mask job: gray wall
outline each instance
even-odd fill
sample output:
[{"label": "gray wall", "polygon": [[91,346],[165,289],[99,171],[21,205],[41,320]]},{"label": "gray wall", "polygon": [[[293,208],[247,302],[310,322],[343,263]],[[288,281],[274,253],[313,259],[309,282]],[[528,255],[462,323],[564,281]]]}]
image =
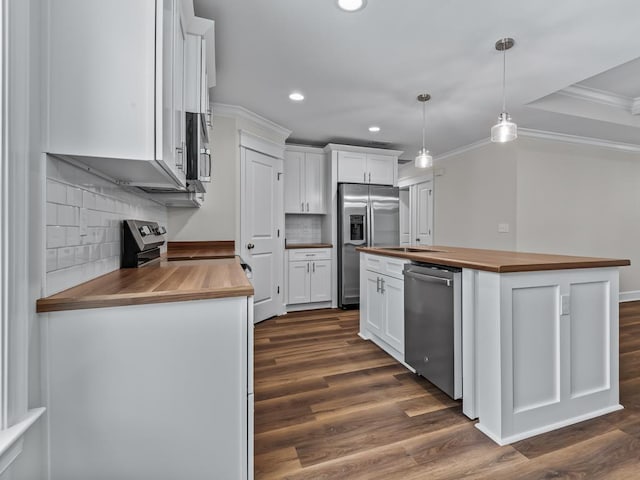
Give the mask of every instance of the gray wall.
[{"label": "gray wall", "polygon": [[[510,144],[485,144],[436,161],[436,165],[434,213],[434,244],[444,245],[605,257],[626,258],[631,260],[632,266],[620,268],[620,292],[636,292],[640,296],[640,181],[640,153],[544,139],[522,137]],[[409,167],[402,167],[402,177],[425,174]],[[509,223],[509,233],[498,233],[498,223]]]}]

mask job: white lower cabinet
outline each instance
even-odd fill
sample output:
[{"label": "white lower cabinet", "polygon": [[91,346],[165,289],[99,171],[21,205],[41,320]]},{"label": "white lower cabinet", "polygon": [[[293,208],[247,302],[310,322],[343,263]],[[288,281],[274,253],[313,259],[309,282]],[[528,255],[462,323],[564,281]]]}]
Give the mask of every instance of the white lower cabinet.
[{"label": "white lower cabinet", "polygon": [[371,340],[399,361],[404,362],[404,279],[402,273],[404,264],[409,261],[396,258],[362,254],[361,259],[361,298],[360,321],[360,335],[365,338]]},{"label": "white lower cabinet", "polygon": [[327,302],[331,301],[331,249],[298,249],[290,252],[288,257],[287,304],[292,305],[310,303]]},{"label": "white lower cabinet", "polygon": [[253,297],[231,297],[217,299],[54,312],[42,316],[47,366],[47,409],[50,444],[50,480],[91,479],[166,480],[183,479],[253,479]]}]

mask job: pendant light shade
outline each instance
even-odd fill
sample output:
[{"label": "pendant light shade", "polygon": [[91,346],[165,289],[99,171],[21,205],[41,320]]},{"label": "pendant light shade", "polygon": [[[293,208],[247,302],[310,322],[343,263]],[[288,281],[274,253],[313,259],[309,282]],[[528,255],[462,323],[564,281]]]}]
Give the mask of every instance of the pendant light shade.
[{"label": "pendant light shade", "polygon": [[415,168],[431,168],[433,165],[433,159],[430,154],[429,150],[426,149],[425,144],[426,118],[426,102],[431,98],[429,94],[422,94],[417,96],[417,100],[422,103],[423,107],[423,118],[422,141],[422,147],[415,158]]},{"label": "pendant light shade", "polygon": [[511,38],[502,38],[497,41],[495,45],[496,50],[503,52],[503,90],[502,88],[503,98],[502,111],[498,117],[498,123],[491,128],[491,142],[503,143],[512,141],[517,138],[517,124],[511,121],[511,117],[506,110],[506,51],[514,46],[514,40]]}]

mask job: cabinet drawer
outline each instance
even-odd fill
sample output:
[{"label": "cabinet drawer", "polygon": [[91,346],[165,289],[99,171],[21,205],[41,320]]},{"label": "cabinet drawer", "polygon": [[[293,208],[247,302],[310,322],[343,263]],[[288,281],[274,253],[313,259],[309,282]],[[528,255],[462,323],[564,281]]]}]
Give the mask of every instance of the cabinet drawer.
[{"label": "cabinet drawer", "polygon": [[313,249],[297,249],[289,251],[289,260],[292,261],[315,260],[331,260],[331,248],[323,248],[317,249]]},{"label": "cabinet drawer", "polygon": [[365,267],[367,270],[401,279],[403,278],[403,273],[404,265],[410,261],[393,257],[388,257],[373,255],[365,255]]}]

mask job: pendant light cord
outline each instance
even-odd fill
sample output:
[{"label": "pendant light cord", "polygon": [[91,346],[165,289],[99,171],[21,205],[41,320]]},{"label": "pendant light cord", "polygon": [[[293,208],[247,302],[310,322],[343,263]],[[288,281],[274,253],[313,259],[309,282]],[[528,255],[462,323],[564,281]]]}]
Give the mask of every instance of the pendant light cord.
[{"label": "pendant light cord", "polygon": [[506,112],[506,41],[503,47],[503,101],[502,112]]},{"label": "pendant light cord", "polygon": [[424,152],[425,146],[425,139],[426,121],[426,101],[421,103],[423,103],[423,119],[422,138],[422,148]]}]

